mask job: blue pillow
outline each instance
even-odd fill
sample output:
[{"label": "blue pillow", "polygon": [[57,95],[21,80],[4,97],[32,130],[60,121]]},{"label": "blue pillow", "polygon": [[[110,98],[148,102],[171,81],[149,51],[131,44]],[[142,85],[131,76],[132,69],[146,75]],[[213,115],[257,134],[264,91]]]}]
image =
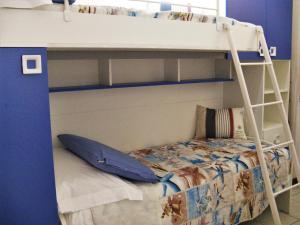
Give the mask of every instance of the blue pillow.
[{"label": "blue pillow", "polygon": [[[64,4],[64,0],[52,0],[53,3]],[[77,1],[75,0],[69,0],[69,4],[71,5]]]},{"label": "blue pillow", "polygon": [[68,134],[57,135],[59,139],[67,149],[75,154],[90,164],[99,169],[108,173],[114,174],[131,180],[144,182],[155,183],[159,180],[158,179],[153,172],[153,171],[135,159],[126,154],[100,143],[86,138],[74,135]]}]

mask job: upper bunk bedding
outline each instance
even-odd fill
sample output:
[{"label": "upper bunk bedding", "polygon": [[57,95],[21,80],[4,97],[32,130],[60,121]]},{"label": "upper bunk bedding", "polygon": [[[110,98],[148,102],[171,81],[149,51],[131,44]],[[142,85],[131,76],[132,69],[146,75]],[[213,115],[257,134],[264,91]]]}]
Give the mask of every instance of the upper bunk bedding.
[{"label": "upper bunk bedding", "polygon": [[[201,23],[216,23],[218,18],[225,22],[233,25],[252,26],[256,25],[249,23],[240,22],[234,19],[226,17],[219,17],[211,15],[199,14],[188,12],[165,11],[155,12],[150,12],[143,10],[139,10],[122,7],[104,6],[82,5],[69,5],[70,11],[74,13],[97,14],[105,15],[126,16],[132,17],[151,18],[161,20],[167,19],[165,20],[187,21]],[[4,1],[0,3],[0,7],[15,8],[31,8],[36,10],[59,11],[63,11],[65,7],[61,4],[54,3],[50,4],[51,0],[40,0],[28,1],[12,0],[10,1]]]},{"label": "upper bunk bedding", "polygon": [[[126,16],[138,18],[147,18],[161,20],[167,20],[188,22],[203,23],[207,23],[216,24],[217,20],[221,20],[225,22],[234,26],[239,26],[254,27],[254,24],[241,22],[231,18],[227,17],[218,17],[213,15],[199,14],[188,12],[165,11],[155,12],[151,13],[144,10],[140,10],[132,9],[122,7],[104,6],[80,5],[71,5],[70,9],[73,13],[94,14],[106,15],[119,16]],[[59,11],[64,11],[64,6],[60,4],[53,4],[51,5],[44,5],[40,7],[34,8],[38,10]]]},{"label": "upper bunk bedding", "polygon": [[[143,201],[122,201],[76,212],[66,213],[65,217],[68,225],[80,225],[84,220],[86,225],[114,224],[133,225],[141,224],[150,225],[163,225],[200,224],[227,225],[236,224],[253,219],[262,213],[268,204],[260,167],[255,148],[254,142],[248,140],[226,139],[209,139],[207,140],[195,140],[134,151],[130,155],[136,158],[153,170],[160,180],[159,184],[136,184],[143,192]],[[290,184],[291,163],[289,150],[283,148],[265,152],[265,156],[269,170],[272,184],[275,192],[281,190]]]},{"label": "upper bunk bedding", "polygon": [[0,47],[46,47],[52,49],[75,49],[82,48],[107,49],[112,50],[116,49],[127,50],[174,50],[197,51],[226,51],[230,50],[227,36],[223,29],[223,23],[229,24],[232,28],[232,32],[235,38],[236,46],[239,51],[258,51],[259,47],[257,38],[256,25],[239,22],[230,18],[196,14],[191,13],[167,12],[147,13],[147,12],[117,7],[103,7],[72,5],[66,11],[64,5],[56,4],[50,4],[37,7],[30,9],[6,8],[0,8]]}]

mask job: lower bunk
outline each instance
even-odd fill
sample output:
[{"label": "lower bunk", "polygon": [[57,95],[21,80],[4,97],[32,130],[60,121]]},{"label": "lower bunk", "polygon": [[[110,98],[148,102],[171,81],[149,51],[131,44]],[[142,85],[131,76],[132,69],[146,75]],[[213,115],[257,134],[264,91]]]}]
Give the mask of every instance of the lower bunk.
[{"label": "lower bunk", "polygon": [[[79,210],[65,211],[61,213],[62,224],[69,225],[173,225],[197,225],[201,224],[224,225],[238,224],[242,222],[252,220],[262,213],[268,207],[261,170],[257,156],[254,142],[250,140],[238,139],[205,139],[201,140],[193,140],[155,147],[147,148],[131,152],[130,155],[151,169],[159,179],[158,183],[154,184],[123,181],[142,192],[142,201],[138,198],[131,198],[106,204],[101,204],[90,207],[83,207]],[[265,156],[270,174],[270,178],[273,185],[274,191],[278,191],[290,185],[291,179],[290,174],[291,168],[290,153],[288,149],[282,148],[266,151]],[[103,173],[80,160],[80,165],[75,163],[73,167],[64,170],[66,155],[72,154],[62,149],[55,149],[55,168],[59,210],[60,202],[61,186],[65,185],[64,176],[72,170],[72,182],[76,182],[79,175],[87,177],[94,173]],[[88,173],[84,172],[83,168],[88,168]],[[264,147],[270,145],[263,142]]]}]

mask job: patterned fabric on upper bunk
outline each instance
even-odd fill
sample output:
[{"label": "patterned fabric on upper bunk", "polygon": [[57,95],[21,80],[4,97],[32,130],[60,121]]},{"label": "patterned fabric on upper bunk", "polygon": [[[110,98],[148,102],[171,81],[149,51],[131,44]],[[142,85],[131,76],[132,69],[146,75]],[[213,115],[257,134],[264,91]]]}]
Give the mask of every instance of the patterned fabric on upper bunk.
[{"label": "patterned fabric on upper bunk", "polygon": [[[223,225],[236,224],[253,219],[262,213],[268,204],[263,182],[261,170],[257,156],[254,143],[248,140],[226,139],[208,139],[206,140],[191,140],[191,141],[144,149],[132,152],[131,155],[152,169],[160,179],[161,193],[156,194],[161,196],[160,203],[162,208],[161,213],[162,224],[167,224],[180,225],[184,224],[195,225],[204,224]],[[265,153],[266,158],[274,191],[278,191],[288,186],[290,182],[290,175],[291,166],[289,149],[281,148],[283,149],[270,150]]]},{"label": "patterned fabric on upper bunk", "polygon": [[217,17],[212,15],[198,14],[193,13],[189,12],[185,12],[165,11],[152,13],[142,10],[130,9],[122,7],[104,6],[96,6],[76,5],[71,6],[71,10],[74,12],[92,14],[112,15],[121,16],[139,17],[146,18],[150,18],[162,20],[190,21],[194,22],[203,23],[216,23],[218,18],[225,22],[225,21],[233,25],[253,26],[253,24],[246,23],[242,23],[234,19],[226,17]]}]

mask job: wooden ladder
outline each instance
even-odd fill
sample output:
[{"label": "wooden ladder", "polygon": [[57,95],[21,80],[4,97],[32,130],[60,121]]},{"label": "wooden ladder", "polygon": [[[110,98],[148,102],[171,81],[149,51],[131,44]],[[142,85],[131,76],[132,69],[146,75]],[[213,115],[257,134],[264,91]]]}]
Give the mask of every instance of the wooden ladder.
[{"label": "wooden ladder", "polygon": [[[282,97],[280,91],[272,61],[268,49],[262,26],[257,26],[256,29],[259,43],[263,51],[265,62],[245,63],[241,63],[239,57],[237,49],[235,45],[231,29],[231,25],[225,23],[223,27],[228,36],[229,45],[236,71],[244,103],[245,110],[249,121],[256,145],[256,149],[261,168],[263,178],[265,186],[265,189],[271,209],[274,222],[275,225],[282,225],[279,214],[275,199],[275,197],[300,185],[300,166],[294,142],[288,121],[287,113],[286,113]],[[294,171],[298,181],[298,183],[290,186],[278,192],[273,192],[270,176],[265,159],[264,154],[265,151],[283,147],[289,147],[291,154],[291,160]],[[284,131],[288,141],[267,147],[262,147],[261,141],[253,110],[255,108],[262,107],[272,105],[277,105],[278,107],[280,117],[283,125]],[[276,99],[274,102],[252,105],[251,102],[246,84],[242,67],[245,66],[256,66],[261,65],[267,67],[275,95]]]}]

